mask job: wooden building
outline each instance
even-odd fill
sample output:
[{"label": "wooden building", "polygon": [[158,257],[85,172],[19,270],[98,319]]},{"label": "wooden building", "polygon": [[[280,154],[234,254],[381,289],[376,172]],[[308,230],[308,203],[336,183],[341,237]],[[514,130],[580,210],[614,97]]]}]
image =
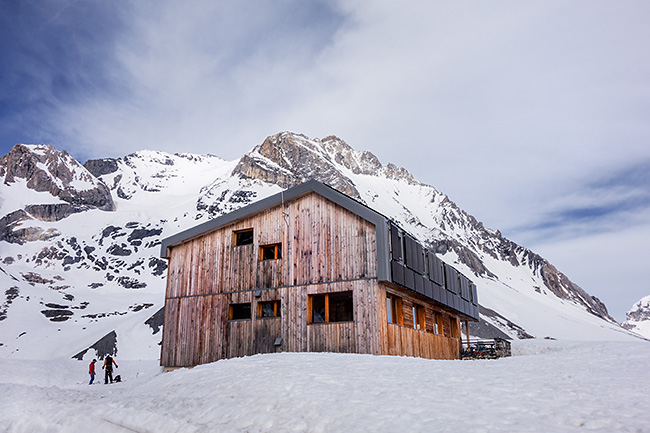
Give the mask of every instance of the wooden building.
[{"label": "wooden building", "polygon": [[411,356],[442,359],[457,359],[460,355],[461,322],[478,320],[478,302],[475,284],[452,267],[444,263],[386,217],[349,197],[319,182],[310,181],[162,240],[161,256],[169,260],[161,357],[161,365],[169,368],[195,365],[228,358],[271,352],[340,352]]}]

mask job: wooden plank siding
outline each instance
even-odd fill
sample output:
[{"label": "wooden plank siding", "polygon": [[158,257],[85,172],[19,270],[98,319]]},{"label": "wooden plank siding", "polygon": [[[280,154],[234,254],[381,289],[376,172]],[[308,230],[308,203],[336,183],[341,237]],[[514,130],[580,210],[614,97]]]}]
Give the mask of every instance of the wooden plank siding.
[{"label": "wooden plank siding", "polygon": [[[312,193],[241,220],[171,248],[167,282],[165,324],[160,364],[167,366],[189,366],[225,358],[278,351],[337,351],[369,353],[380,353],[376,316],[377,282],[376,238],[374,225],[317,194]],[[353,291],[354,322],[308,325],[307,308],[309,295],[337,291]],[[280,300],[280,318],[257,318],[257,301]],[[250,320],[228,321],[229,304],[251,302],[252,316]],[[259,260],[260,245],[282,244],[282,258],[274,260]],[[254,244],[234,246],[234,231],[253,228]],[[277,337],[283,339],[280,346],[273,345]],[[254,297],[259,289],[261,297]]]},{"label": "wooden plank siding", "polygon": [[[317,352],[321,351],[418,356],[426,358],[453,359],[460,357],[460,342],[452,332],[450,317],[456,317],[456,328],[461,322],[452,311],[395,285],[377,281],[377,249],[376,230],[373,224],[316,193],[312,192],[249,216],[169,248],[169,260],[161,357],[161,364],[166,367],[191,366],[227,358],[280,351],[303,352]],[[352,291],[354,321],[309,324],[309,295]],[[386,292],[402,297],[404,327],[387,323]],[[251,319],[229,320],[230,304],[251,303]],[[280,317],[258,317],[258,302],[280,301]],[[425,331],[412,329],[412,306],[414,302],[425,307]],[[260,246],[281,244],[281,259],[260,260]],[[253,244],[235,246],[235,231],[253,229]],[[434,310],[443,314],[444,335],[434,335],[431,317]]]},{"label": "wooden plank siding", "polygon": [[[459,359],[461,346],[460,335],[460,321],[458,317],[453,311],[399,287],[391,284],[380,283],[378,293],[379,298],[378,303],[379,307],[378,312],[379,321],[382,325],[381,332],[382,336],[380,353],[386,355],[396,355],[420,357],[430,359]],[[402,301],[402,324],[396,324],[388,323],[386,297],[388,293],[400,297]],[[425,330],[414,329],[412,307],[416,304],[424,307],[425,323]],[[433,315],[434,311],[442,315],[444,324],[442,334],[434,334],[433,329]],[[451,317],[456,319],[456,329],[451,329]]]}]

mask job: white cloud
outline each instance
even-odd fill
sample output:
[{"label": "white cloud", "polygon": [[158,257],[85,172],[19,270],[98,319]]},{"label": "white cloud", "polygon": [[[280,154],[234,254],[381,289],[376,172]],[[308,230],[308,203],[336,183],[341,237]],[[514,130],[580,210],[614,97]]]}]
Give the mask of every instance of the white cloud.
[{"label": "white cloud", "polygon": [[[589,182],[650,158],[648,114],[650,110],[650,60],[648,53],[650,3],[643,1],[614,2],[581,0],[534,2],[414,1],[400,2],[360,0],[305,6],[300,2],[204,2],[184,4],[168,1],[152,4],[137,2],[124,12],[125,30],[116,40],[111,74],[117,94],[88,94],[88,98],[60,107],[54,122],[67,133],[71,153],[92,157],[118,156],[143,148],[216,154],[225,158],[236,158],[271,134],[287,129],[317,138],[335,133],[357,149],[373,151],[384,163],[391,162],[408,168],[417,178],[438,188],[486,225],[533,242],[541,234],[557,240],[552,251],[571,250],[597,239],[617,236],[616,225],[629,227],[621,236],[628,238],[640,222],[631,211],[610,213],[595,227],[590,220],[571,219],[571,210],[595,208],[599,201],[615,204],[626,191],[593,189]],[[580,257],[561,269],[571,277],[582,264]],[[535,234],[521,232],[524,226],[543,228]]]}]

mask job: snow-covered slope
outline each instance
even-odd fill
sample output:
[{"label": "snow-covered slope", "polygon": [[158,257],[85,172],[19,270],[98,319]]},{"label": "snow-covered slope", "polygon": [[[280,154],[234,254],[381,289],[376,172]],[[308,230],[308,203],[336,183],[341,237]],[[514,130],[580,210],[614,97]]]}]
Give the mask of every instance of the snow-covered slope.
[{"label": "snow-covered slope", "polygon": [[400,357],[321,353],[279,353],[232,359],[162,374],[155,361],[139,362],[118,361],[116,373],[126,380],[117,384],[88,386],[87,364],[68,360],[29,361],[0,358],[0,394],[7,398],[0,398],[0,431],[16,433],[51,432],[269,432],[493,432],[601,432],[649,432],[650,401],[645,384],[650,383],[650,345],[646,342],[568,343],[559,341],[530,340],[514,342],[514,357],[495,360],[465,361],[440,361]]},{"label": "snow-covered slope", "polygon": [[641,335],[650,340],[650,295],[649,295],[636,302],[626,314],[626,321],[621,325],[625,328]]},{"label": "snow-covered slope", "polygon": [[4,299],[0,299],[0,357],[43,358],[54,352],[85,357],[117,348],[121,359],[157,358],[167,263],[159,258],[160,239],[309,179],[315,179],[335,187],[389,217],[477,283],[483,322],[471,332],[482,337],[502,333],[512,337],[545,337],[594,340],[634,338],[608,316],[605,307],[536,254],[503,238],[499,232],[487,229],[434,188],[417,181],[405,169],[382,164],[371,153],[356,151],[338,138],[312,139],[298,134],[282,133],[269,137],[237,161],[225,161],[215,156],[140,151],[122,158],[87,161],[83,166],[66,154],[47,146],[18,145],[0,160],[0,279],[4,288]]}]

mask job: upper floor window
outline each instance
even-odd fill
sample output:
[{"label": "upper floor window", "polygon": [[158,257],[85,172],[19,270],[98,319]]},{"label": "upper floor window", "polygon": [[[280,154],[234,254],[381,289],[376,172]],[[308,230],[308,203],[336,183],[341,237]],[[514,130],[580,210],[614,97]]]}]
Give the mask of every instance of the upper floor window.
[{"label": "upper floor window", "polygon": [[282,246],[281,242],[276,244],[273,244],[260,246],[260,250],[259,259],[262,260],[271,260],[278,259],[282,258]]},{"label": "upper floor window", "polygon": [[234,245],[239,246],[253,244],[253,229],[238,230],[234,232]]},{"label": "upper floor window", "polygon": [[351,290],[346,292],[336,292],[324,294],[313,295],[309,295],[309,319],[310,323],[320,323],[354,321],[353,308],[353,298]]}]

